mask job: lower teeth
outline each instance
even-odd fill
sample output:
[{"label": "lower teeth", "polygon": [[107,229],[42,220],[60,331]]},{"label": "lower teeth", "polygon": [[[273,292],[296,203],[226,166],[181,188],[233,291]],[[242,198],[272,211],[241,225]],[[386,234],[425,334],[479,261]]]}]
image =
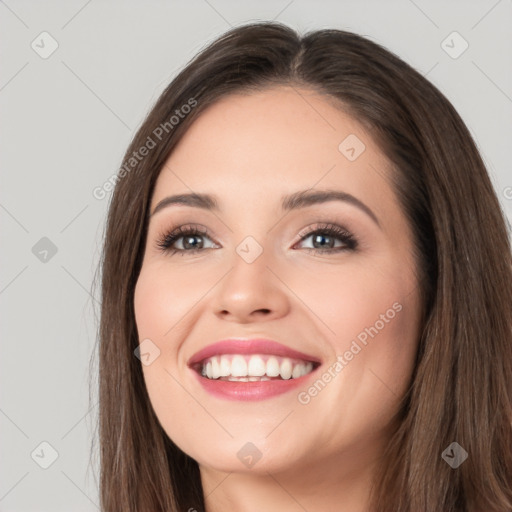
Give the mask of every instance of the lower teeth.
[{"label": "lower teeth", "polygon": [[[211,380],[225,381],[238,382],[257,382],[261,381],[280,380],[286,380],[279,376],[277,377],[260,376],[262,377],[235,377],[231,376],[227,377],[222,377],[215,379],[209,378],[205,375],[202,376]],[[291,378],[287,380],[293,380]]]},{"label": "lower teeth", "polygon": [[[271,380],[270,377],[265,376],[259,377],[233,377],[231,376],[226,378],[228,381],[245,382],[267,381]],[[219,380],[223,380],[222,378]]]}]

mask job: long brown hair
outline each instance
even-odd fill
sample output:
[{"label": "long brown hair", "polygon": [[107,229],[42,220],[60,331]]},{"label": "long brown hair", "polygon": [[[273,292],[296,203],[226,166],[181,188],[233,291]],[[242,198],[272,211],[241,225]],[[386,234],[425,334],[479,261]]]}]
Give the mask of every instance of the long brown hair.
[{"label": "long brown hair", "polygon": [[[392,181],[402,208],[413,230],[423,308],[420,342],[413,377],[398,417],[399,423],[382,459],[382,467],[372,491],[372,510],[391,512],[491,512],[512,511],[512,256],[505,219],[481,157],[466,126],[445,96],[419,73],[388,50],[355,33],[338,30],[321,30],[302,35],[279,23],[261,22],[238,27],[218,38],[191,61],[165,89],[135,135],[118,174],[108,214],[101,268],[102,301],[99,340],[99,393],[100,490],[102,511],[144,512],[205,510],[198,465],[168,438],[151,408],[139,360],[133,354],[139,343],[135,321],[133,297],[146,242],[147,214],[156,178],[169,155],[189,126],[208,105],[231,93],[284,85],[316,90],[367,127],[394,168]],[[442,459],[442,452],[455,441],[468,453],[468,458],[455,470]]]}]

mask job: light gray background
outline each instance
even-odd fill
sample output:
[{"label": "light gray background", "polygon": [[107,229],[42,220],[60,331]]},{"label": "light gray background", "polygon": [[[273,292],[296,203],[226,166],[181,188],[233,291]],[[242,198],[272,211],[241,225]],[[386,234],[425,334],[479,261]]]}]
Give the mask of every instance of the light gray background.
[{"label": "light gray background", "polygon": [[[172,77],[204,45],[229,28],[253,20],[278,20],[302,31],[330,27],[353,30],[389,48],[429,78],[452,101],[477,141],[506,214],[512,219],[511,127],[512,121],[512,0],[451,1],[320,1],[291,0],[240,2],[224,0],[195,0],[186,2],[78,0],[45,2],[0,0],[0,48],[1,162],[0,215],[2,238],[0,285],[1,324],[0,451],[0,511],[98,511],[97,464],[89,465],[90,442],[97,417],[96,398],[89,399],[89,362],[96,338],[95,299],[90,291],[100,252],[103,225],[110,196],[98,201],[91,192],[117,171],[126,147],[145,114]],[[455,30],[470,44],[467,50],[454,60],[440,45]],[[51,41],[38,36],[45,30],[58,42],[58,49],[45,60],[31,48],[31,42],[49,50]],[[57,254],[44,253],[45,246],[34,246],[45,236],[57,247]],[[39,466],[52,462],[52,450],[41,442],[48,442],[59,455],[46,470]],[[448,39],[453,52],[461,48],[462,40]]]}]

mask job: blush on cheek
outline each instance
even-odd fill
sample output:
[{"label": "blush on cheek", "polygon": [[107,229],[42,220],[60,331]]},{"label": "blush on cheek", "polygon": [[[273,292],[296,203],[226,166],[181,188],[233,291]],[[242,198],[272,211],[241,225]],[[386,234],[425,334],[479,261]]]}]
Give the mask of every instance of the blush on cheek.
[{"label": "blush on cheek", "polygon": [[162,276],[158,279],[152,279],[146,274],[140,276],[135,289],[134,300],[134,304],[135,316],[139,337],[159,338],[166,335],[187,311],[187,302],[182,293],[177,294],[175,285],[166,285],[167,280]]}]

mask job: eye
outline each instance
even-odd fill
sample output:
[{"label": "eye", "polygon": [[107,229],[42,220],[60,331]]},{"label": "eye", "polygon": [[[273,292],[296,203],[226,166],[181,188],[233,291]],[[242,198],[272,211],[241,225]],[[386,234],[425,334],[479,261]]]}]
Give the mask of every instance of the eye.
[{"label": "eye", "polygon": [[193,225],[185,225],[177,228],[168,233],[164,233],[157,241],[157,246],[164,252],[169,252],[173,254],[177,252],[186,253],[195,253],[205,248],[214,248],[212,247],[205,247],[204,239],[212,240],[207,236],[207,231],[204,227]]},{"label": "eye", "polygon": [[[198,225],[184,225],[160,236],[157,242],[157,247],[164,252],[174,254],[178,252],[182,255],[186,253],[196,253],[206,249],[217,248],[208,235],[207,229]],[[310,238],[312,239],[312,247],[302,247],[306,250],[324,253],[331,253],[349,250],[353,250],[357,248],[357,242],[353,235],[341,227],[334,224],[326,224],[317,226],[314,230],[309,227],[307,231],[300,234],[300,244]],[[205,245],[205,240],[210,240],[211,246]]]},{"label": "eye", "polygon": [[330,252],[330,253],[356,249],[358,244],[353,235],[341,227],[334,224],[326,224],[318,226],[313,230],[310,230],[305,233],[304,232],[300,234],[300,241],[302,242],[310,238],[312,239],[312,247],[304,247],[307,250],[322,252]]}]

